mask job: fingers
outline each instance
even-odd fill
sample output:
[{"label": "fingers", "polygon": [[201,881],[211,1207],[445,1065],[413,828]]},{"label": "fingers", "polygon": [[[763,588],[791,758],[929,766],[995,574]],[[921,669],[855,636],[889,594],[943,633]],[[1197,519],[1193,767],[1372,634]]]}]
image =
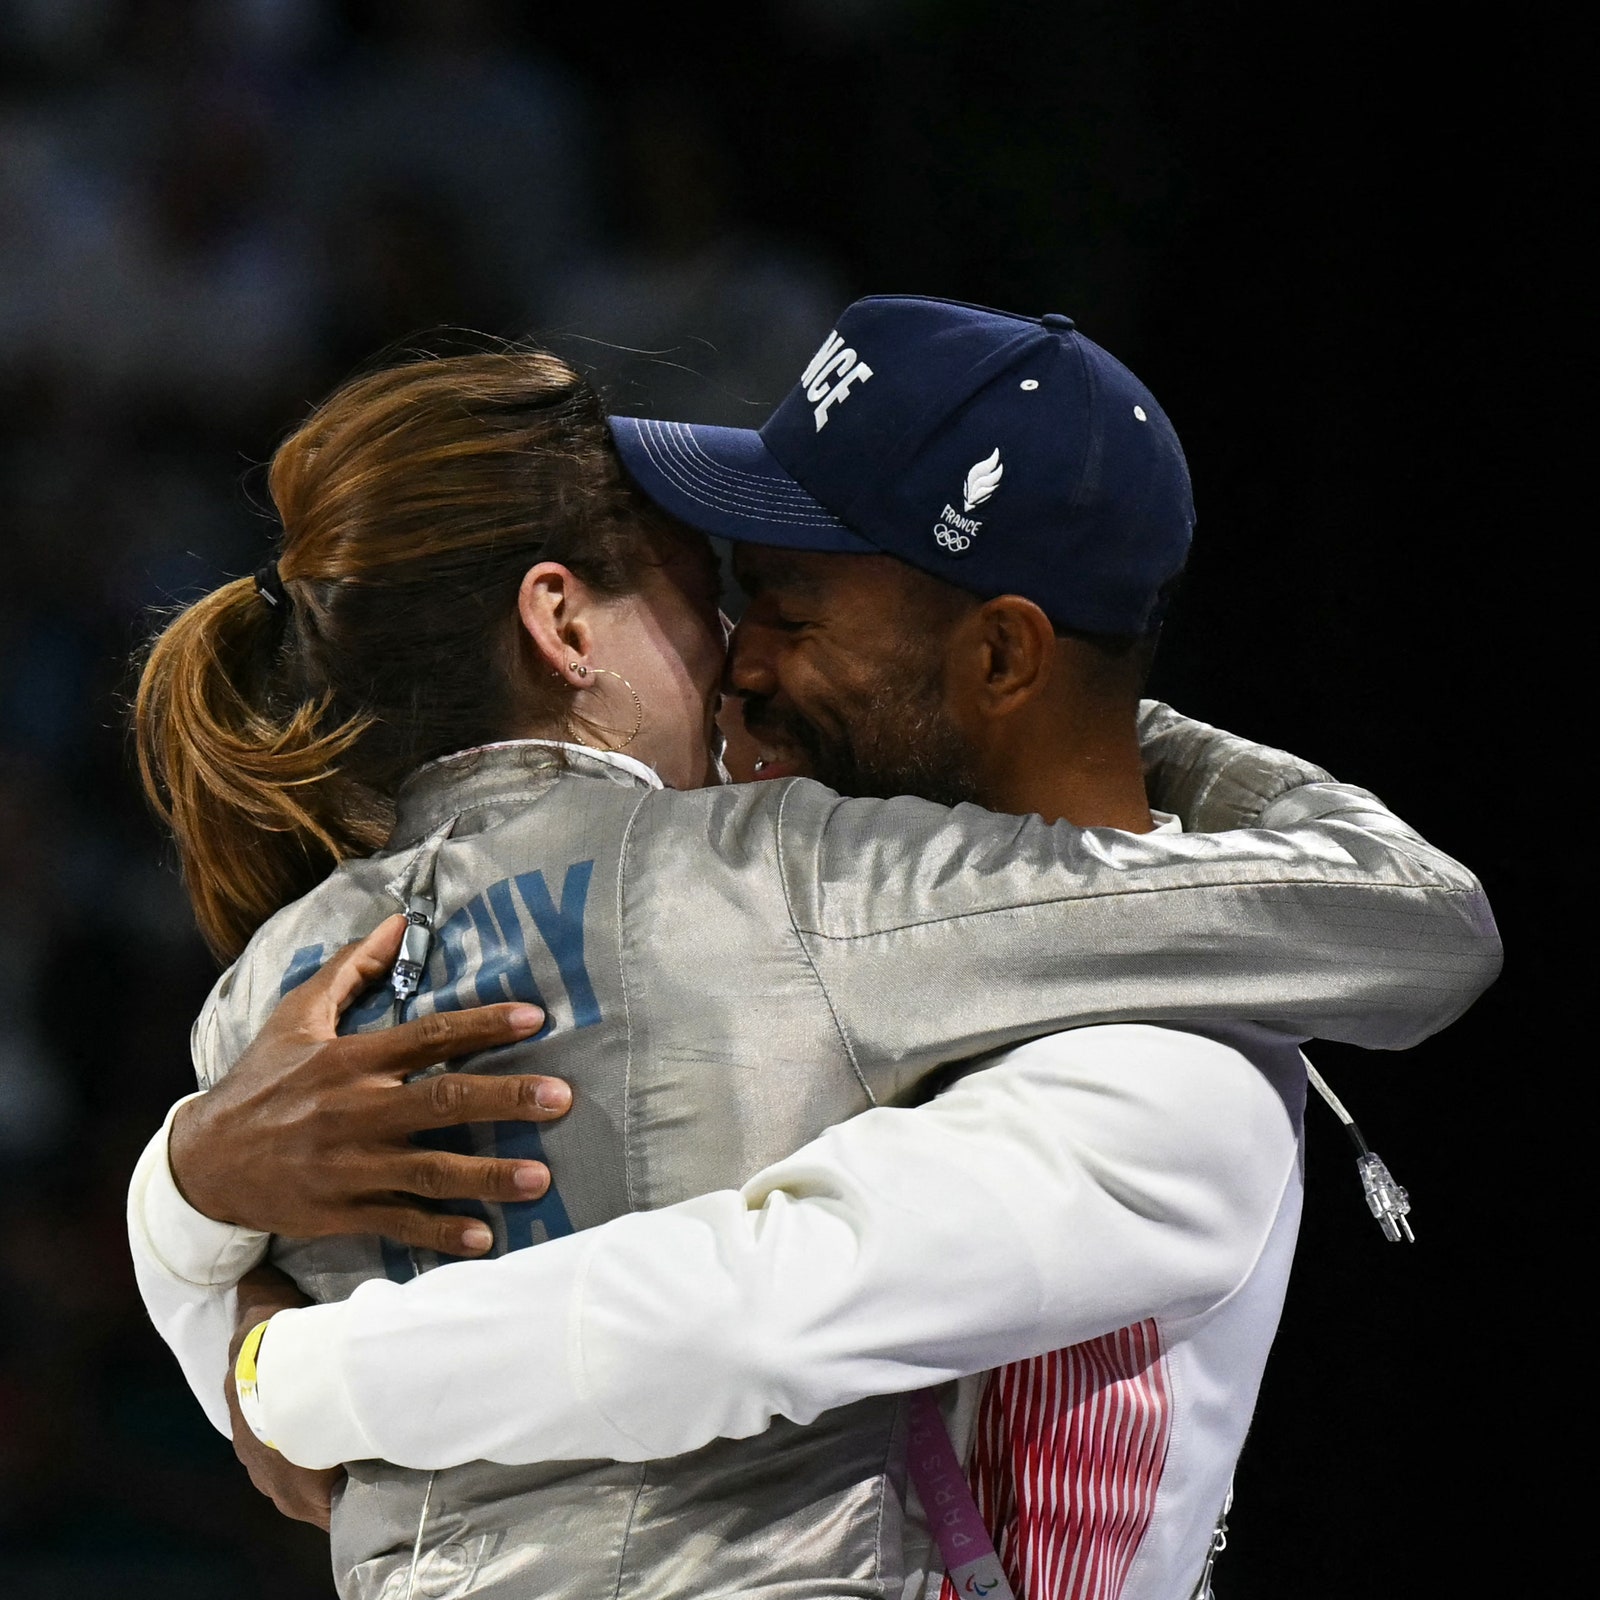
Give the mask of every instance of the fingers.
[{"label": "fingers", "polygon": [[247,1272],[236,1287],[235,1341],[241,1340],[254,1326],[283,1310],[304,1306],[312,1303],[293,1281],[273,1267],[263,1264]]},{"label": "fingers", "polygon": [[263,1486],[281,1513],[291,1518],[312,1523],[325,1531],[330,1531],[332,1492],[344,1475],[344,1469],[304,1469],[285,1462],[270,1471],[270,1487]]},{"label": "fingers", "polygon": [[225,1385],[236,1457],[245,1468],[254,1487],[271,1501],[282,1515],[312,1523],[327,1531],[331,1524],[331,1496],[344,1474],[342,1468],[319,1470],[299,1468],[253,1436],[242,1419],[231,1377]]},{"label": "fingers", "polygon": [[535,1034],[545,1021],[542,1009],[521,1002],[431,1014],[395,1027],[351,1036],[345,1042],[348,1061],[359,1071],[403,1077],[439,1062],[514,1043]]},{"label": "fingers", "polygon": [[470,1073],[439,1073],[408,1084],[388,1102],[387,1112],[402,1129],[410,1132],[474,1122],[515,1121],[550,1122],[564,1115],[571,1107],[571,1089],[562,1079],[530,1075],[495,1077]]},{"label": "fingers", "polygon": [[550,1181],[549,1170],[542,1162],[476,1157],[439,1152],[420,1152],[407,1160],[395,1188],[431,1200],[471,1199],[506,1203],[539,1198],[547,1191]]},{"label": "fingers", "polygon": [[419,1248],[458,1258],[482,1257],[492,1248],[494,1240],[490,1228],[480,1219],[408,1208],[398,1205],[375,1205],[363,1211],[366,1229],[412,1248]]},{"label": "fingers", "polygon": [[339,1015],[375,980],[388,970],[397,957],[405,925],[404,918],[397,914],[384,919],[367,937],[342,947],[313,976],[288,995],[279,1010],[291,1008],[305,1020],[325,1027],[328,1038],[333,1036]]},{"label": "fingers", "polygon": [[281,1459],[262,1460],[252,1457],[245,1464],[254,1487],[270,1499],[280,1513],[290,1518],[311,1523],[326,1531],[330,1530],[332,1492],[344,1474],[342,1468],[316,1470],[299,1468]]},{"label": "fingers", "polygon": [[305,1298],[292,1278],[273,1265],[265,1261],[248,1270],[240,1279],[236,1287],[239,1301],[280,1303],[285,1306],[305,1304]]},{"label": "fingers", "polygon": [[314,1475],[318,1482],[305,1485],[304,1494],[297,1503],[299,1509],[286,1510],[286,1515],[312,1523],[326,1533],[331,1531],[331,1504],[332,1492],[338,1481],[344,1475],[342,1469],[333,1469],[326,1472],[319,1472]]}]

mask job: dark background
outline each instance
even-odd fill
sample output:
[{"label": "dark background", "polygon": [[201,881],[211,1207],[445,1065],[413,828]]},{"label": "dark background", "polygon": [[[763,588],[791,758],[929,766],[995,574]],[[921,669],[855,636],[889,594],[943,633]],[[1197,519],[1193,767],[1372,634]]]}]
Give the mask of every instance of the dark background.
[{"label": "dark background", "polygon": [[1544,957],[1516,850],[1549,756],[1535,721],[1557,699],[1541,647],[1568,630],[1570,532],[1551,497],[1569,346],[1558,308],[1568,257],[1551,230],[1566,166],[1559,40],[1528,9],[1465,21],[1444,11],[953,0],[803,0],[628,12],[469,0],[11,0],[0,6],[0,1546],[6,1594],[305,1598],[330,1594],[322,1536],[276,1519],[205,1424],[141,1313],[125,1260],[121,1200],[134,1155],[189,1078],[185,1030],[214,976],[131,780],[120,695],[149,611],[259,564],[269,540],[258,466],[311,401],[384,344],[442,324],[555,339],[629,411],[759,423],[850,298],[873,290],[936,293],[1033,313],[1066,311],[1152,385],[1186,441],[1201,518],[1193,567],[1158,664],[1155,691],[1193,714],[1297,751],[1374,790],[1484,877],[1510,950],[1507,978],[1460,1025],[1403,1058],[1319,1047],[1315,1056],[1415,1199],[1416,1249],[1385,1245],[1365,1213],[1343,1136],[1312,1106],[1309,1212],[1285,1321],[1244,1461],[1219,1590],[1230,1599],[1488,1592],[1549,1505],[1518,1428],[1541,1411],[1559,1428],[1566,1353],[1530,1305],[1541,1168],[1520,1146],[1531,1075],[1545,1066],[1526,980]]}]

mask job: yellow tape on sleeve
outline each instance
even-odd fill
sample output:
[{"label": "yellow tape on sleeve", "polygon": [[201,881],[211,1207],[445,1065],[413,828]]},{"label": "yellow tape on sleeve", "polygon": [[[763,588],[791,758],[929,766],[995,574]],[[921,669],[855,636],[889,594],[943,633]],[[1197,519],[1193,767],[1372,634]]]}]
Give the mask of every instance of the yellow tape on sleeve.
[{"label": "yellow tape on sleeve", "polygon": [[240,1348],[235,1364],[234,1379],[241,1412],[245,1421],[257,1438],[269,1448],[276,1448],[271,1439],[267,1437],[258,1386],[257,1361],[260,1348],[269,1323],[264,1319],[249,1331]]}]

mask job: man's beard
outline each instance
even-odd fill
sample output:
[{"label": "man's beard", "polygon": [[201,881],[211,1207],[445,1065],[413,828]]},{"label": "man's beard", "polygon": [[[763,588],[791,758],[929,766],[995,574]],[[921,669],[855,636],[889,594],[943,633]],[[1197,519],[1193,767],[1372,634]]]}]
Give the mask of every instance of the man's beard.
[{"label": "man's beard", "polygon": [[898,662],[859,698],[844,693],[827,706],[836,728],[824,729],[764,697],[746,697],[744,712],[746,726],[758,740],[765,735],[802,753],[809,775],[846,796],[887,798],[914,795],[951,806],[977,798],[976,760],[944,707],[942,663],[938,659],[914,658]]}]

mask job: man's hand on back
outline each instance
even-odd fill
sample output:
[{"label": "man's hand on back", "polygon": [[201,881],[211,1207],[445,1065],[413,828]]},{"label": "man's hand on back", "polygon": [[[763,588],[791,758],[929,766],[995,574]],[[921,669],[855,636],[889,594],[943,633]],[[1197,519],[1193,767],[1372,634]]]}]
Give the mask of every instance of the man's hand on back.
[{"label": "man's hand on back", "polygon": [[570,1090],[560,1079],[444,1073],[406,1080],[434,1063],[516,1042],[536,1032],[545,1018],[536,1006],[505,1004],[427,1016],[391,1029],[340,1038],[336,1031],[340,1014],[395,960],[404,923],[398,915],[334,956],[316,975],[288,994],[221,1084],[180,1107],[172,1125],[168,1151],[174,1179],[191,1206],[217,1220],[291,1237],[379,1233],[405,1244],[459,1256],[482,1255],[493,1241],[481,1221],[434,1212],[418,1202],[457,1199],[508,1201],[534,1199],[548,1188],[549,1172],[541,1163],[464,1156],[419,1148],[409,1141],[413,1133],[472,1121],[554,1121],[570,1107]]}]

